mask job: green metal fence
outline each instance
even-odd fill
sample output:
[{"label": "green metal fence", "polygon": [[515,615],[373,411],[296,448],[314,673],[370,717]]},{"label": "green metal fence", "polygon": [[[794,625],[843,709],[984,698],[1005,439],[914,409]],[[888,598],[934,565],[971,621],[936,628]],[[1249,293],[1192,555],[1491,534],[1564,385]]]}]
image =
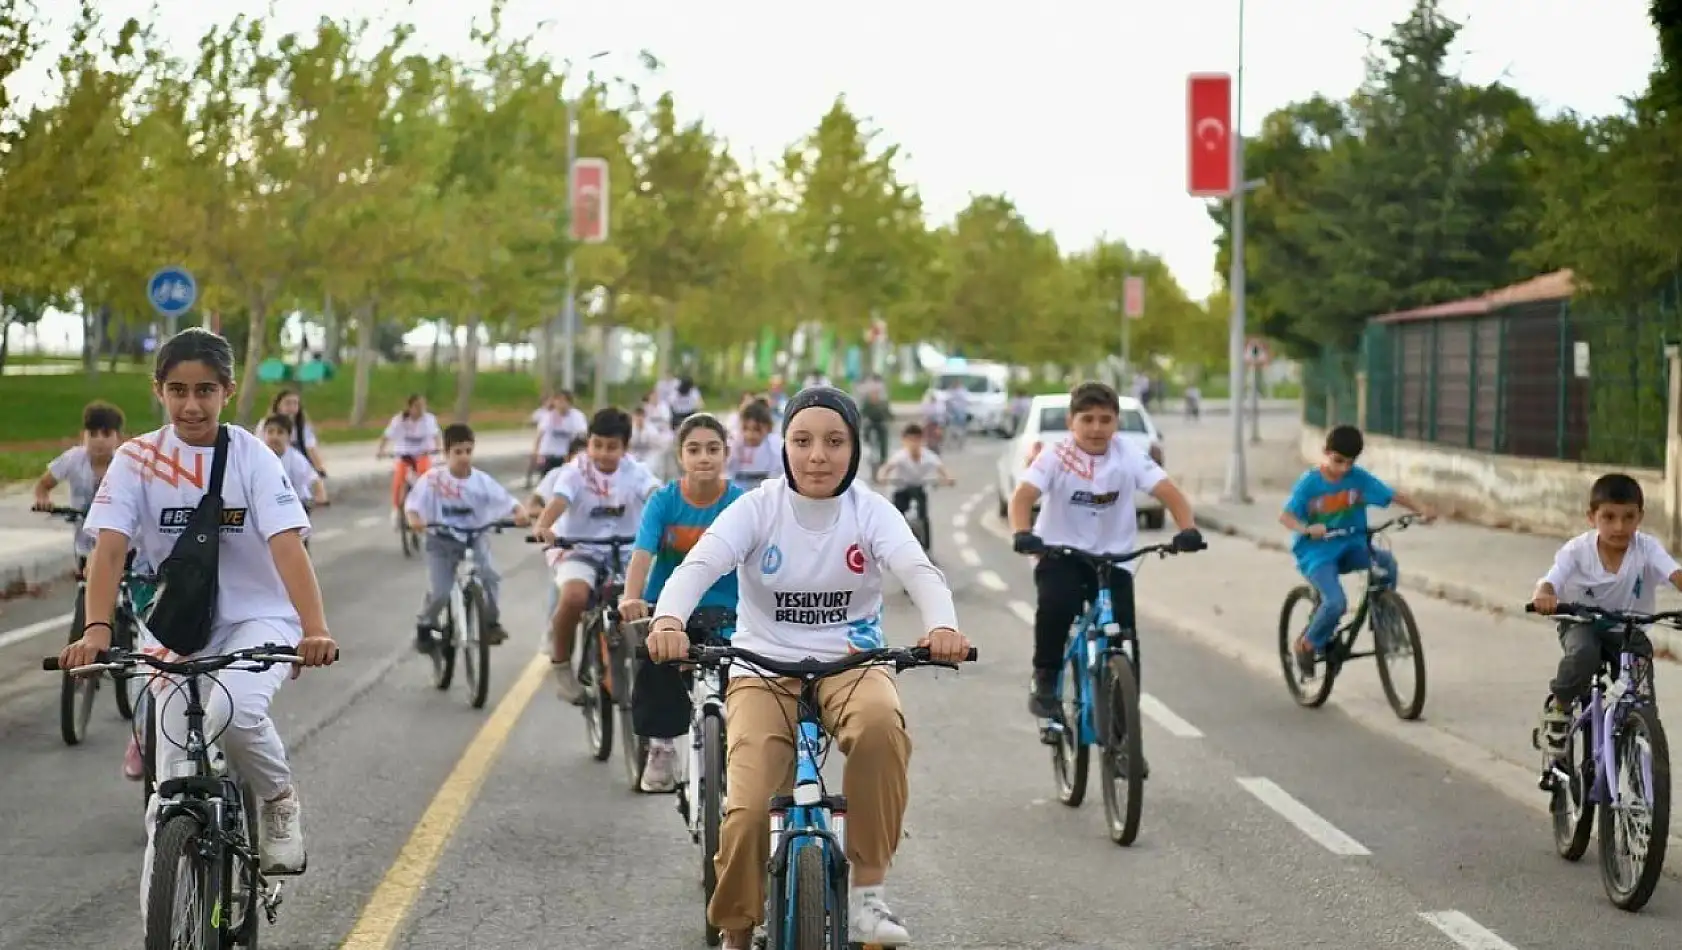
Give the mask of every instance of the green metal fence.
[{"label": "green metal fence", "polygon": [[1378,434],[1501,454],[1647,468],[1661,467],[1664,461],[1667,383],[1663,344],[1682,339],[1682,314],[1674,288],[1645,305],[1623,307],[1561,300],[1527,301],[1475,314],[1368,324],[1358,354],[1327,354],[1305,369],[1305,422],[1318,425],[1356,422],[1355,383],[1358,369],[1366,374],[1366,430]]}]

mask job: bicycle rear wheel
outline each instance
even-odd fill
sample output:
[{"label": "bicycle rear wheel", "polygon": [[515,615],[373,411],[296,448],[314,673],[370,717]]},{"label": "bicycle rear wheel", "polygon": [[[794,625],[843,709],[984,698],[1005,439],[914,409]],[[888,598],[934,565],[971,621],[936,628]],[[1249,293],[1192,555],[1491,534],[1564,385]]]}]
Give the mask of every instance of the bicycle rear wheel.
[{"label": "bicycle rear wheel", "polygon": [[1564,782],[1556,782],[1551,794],[1550,810],[1556,851],[1564,860],[1576,862],[1587,852],[1597,809],[1588,802],[1588,794],[1593,785],[1595,768],[1590,744],[1586,733],[1574,730],[1567,738],[1566,755],[1560,764],[1570,770],[1570,778]]},{"label": "bicycle rear wheel", "polygon": [[1317,679],[1304,681],[1298,669],[1295,653],[1295,644],[1318,605],[1318,598],[1311,586],[1302,585],[1292,589],[1284,600],[1279,622],[1278,647],[1282,670],[1290,693],[1299,705],[1309,708],[1321,707],[1330,697],[1336,673],[1336,664],[1331,662],[1322,663]]},{"label": "bicycle rear wheel", "polygon": [[1411,721],[1420,717],[1426,697],[1426,669],[1422,643],[1415,619],[1405,599],[1398,592],[1385,590],[1374,594],[1371,606],[1372,627],[1379,677],[1390,706],[1399,718]]},{"label": "bicycle rear wheel", "polygon": [[1654,706],[1631,706],[1613,737],[1616,774],[1607,777],[1617,804],[1604,803],[1599,806],[1601,874],[1605,892],[1614,905],[1626,911],[1638,911],[1649,901],[1662,871],[1669,829],[1670,776],[1667,740]]},{"label": "bicycle rear wheel", "polygon": [[697,806],[700,812],[702,863],[702,882],[704,893],[703,913],[707,946],[719,946],[722,934],[704,915],[716,890],[717,876],[715,861],[719,847],[722,819],[725,766],[725,746],[722,717],[715,715],[707,715],[702,718],[700,763],[701,773]]},{"label": "bicycle rear wheel", "polygon": [[465,614],[462,625],[461,654],[464,664],[464,673],[471,706],[476,709],[483,707],[487,701],[489,684],[489,645],[483,636],[482,623],[484,609],[482,592],[477,588],[470,588],[463,600]]},{"label": "bicycle rear wheel", "polygon": [[[61,676],[60,707],[61,736],[65,744],[73,746],[81,743],[86,737],[99,686],[106,674],[96,676],[76,677],[66,674]],[[73,643],[81,638],[85,620],[85,592],[79,589],[76,596],[68,642]]]},{"label": "bicycle rear wheel", "polygon": [[1144,784],[1144,762],[1141,720],[1139,711],[1140,693],[1131,665],[1124,656],[1111,656],[1101,682],[1094,683],[1094,696],[1098,698],[1094,717],[1102,731],[1101,772],[1104,778],[1103,793],[1106,817],[1111,840],[1122,846],[1128,846],[1136,839],[1141,821]]},{"label": "bicycle rear wheel", "polygon": [[219,950],[222,946],[219,915],[222,884],[219,858],[208,858],[200,854],[198,840],[203,829],[198,820],[191,815],[176,815],[158,829],[155,839],[145,923],[145,950]]},{"label": "bicycle rear wheel", "polygon": [[1080,733],[1080,698],[1084,693],[1079,662],[1071,655],[1067,665],[1066,681],[1063,685],[1063,699],[1058,740],[1052,747],[1052,763],[1061,803],[1076,808],[1083,802],[1087,784],[1090,750],[1083,742]]}]

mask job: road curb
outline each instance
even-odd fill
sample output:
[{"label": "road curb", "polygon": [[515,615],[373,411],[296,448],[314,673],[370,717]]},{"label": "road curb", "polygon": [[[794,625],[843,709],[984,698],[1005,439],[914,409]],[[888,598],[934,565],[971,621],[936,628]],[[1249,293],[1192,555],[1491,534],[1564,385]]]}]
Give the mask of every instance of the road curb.
[{"label": "road curb", "polygon": [[[37,594],[44,588],[73,576],[75,571],[75,559],[67,539],[65,544],[56,553],[35,555],[32,559],[23,563],[0,566],[0,597],[15,598]],[[336,491],[361,489],[389,482],[392,476],[391,470],[373,470],[329,479],[330,490]],[[522,451],[517,453],[498,454],[481,457],[486,467],[501,471],[510,463],[529,457],[529,452]]]},{"label": "road curb", "polygon": [[[1427,717],[1411,722],[1400,721],[1385,703],[1334,692],[1326,706],[1335,707],[1364,728],[1404,744],[1478,780],[1542,817],[1550,816],[1549,801],[1539,790],[1535,762],[1526,764],[1467,739],[1443,727],[1432,724]],[[1165,631],[1197,643],[1258,673],[1283,677],[1279,656],[1261,647],[1246,644],[1213,627],[1195,623],[1156,608],[1142,598],[1135,607],[1146,627]],[[1682,868],[1669,861],[1663,871],[1664,876],[1682,882]],[[1682,853],[1682,836],[1668,835],[1668,853]],[[1305,715],[1323,714],[1323,710],[1303,710]]]},{"label": "road curb", "polygon": [[[1497,614],[1523,616],[1514,603],[1496,601],[1477,589],[1429,575],[1409,565],[1401,565],[1400,587],[1440,600]],[[1218,515],[1199,510],[1194,517],[1200,528],[1231,537],[1238,537],[1266,550],[1288,553],[1288,549],[1275,533],[1265,534],[1238,524]],[[1649,636],[1661,656],[1674,662],[1682,662],[1682,632],[1654,629],[1649,631]],[[1553,631],[1543,624],[1535,624],[1538,630]]]}]

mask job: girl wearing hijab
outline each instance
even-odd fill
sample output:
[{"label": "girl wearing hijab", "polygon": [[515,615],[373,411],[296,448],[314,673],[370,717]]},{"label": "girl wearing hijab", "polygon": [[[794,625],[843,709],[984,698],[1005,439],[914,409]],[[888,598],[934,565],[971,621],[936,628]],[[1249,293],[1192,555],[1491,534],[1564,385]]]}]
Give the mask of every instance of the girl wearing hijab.
[{"label": "girl wearing hijab", "polygon": [[[852,399],[833,387],[802,389],[788,404],[784,425],[783,477],[767,480],[721,513],[670,577],[658,598],[647,648],[655,661],[680,659],[689,648],[684,625],[706,591],[722,576],[737,570],[740,590],[734,645],[780,660],[839,660],[854,651],[886,646],[881,625],[883,576],[892,572],[921,612],[924,644],[937,661],[961,662],[970,644],[958,630],[952,596],[942,573],[931,564],[903,518],[887,499],[854,482],[860,464],[859,411]],[[906,929],[885,903],[883,882],[901,837],[911,748],[893,676],[883,668],[865,668],[824,679],[817,690],[835,741],[845,756],[844,788],[850,804],[846,847],[851,864],[850,940],[896,947],[910,940]],[[769,856],[769,800],[790,779],[795,755],[791,731],[798,681],[732,677],[725,691],[729,727],[728,797],[717,861],[718,884],[707,914],[729,950],[745,950],[764,914],[764,872]],[[778,611],[779,593],[821,593],[823,602],[845,604],[839,611]]]}]

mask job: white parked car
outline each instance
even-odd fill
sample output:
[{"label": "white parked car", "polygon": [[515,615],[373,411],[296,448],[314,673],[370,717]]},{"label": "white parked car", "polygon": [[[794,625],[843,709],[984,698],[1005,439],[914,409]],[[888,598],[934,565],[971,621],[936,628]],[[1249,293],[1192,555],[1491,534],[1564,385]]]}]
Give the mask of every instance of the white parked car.
[{"label": "white parked car", "polygon": [[[1070,397],[1067,393],[1033,396],[1021,428],[998,461],[996,485],[999,512],[1002,518],[1007,515],[1009,500],[1027,467],[1047,443],[1054,442],[1068,435],[1068,411]],[[1159,465],[1163,464],[1162,434],[1142,404],[1133,397],[1121,396],[1118,434],[1150,455]],[[1142,491],[1135,494],[1135,505],[1145,529],[1160,530],[1165,524],[1166,512],[1160,500]]]}]

